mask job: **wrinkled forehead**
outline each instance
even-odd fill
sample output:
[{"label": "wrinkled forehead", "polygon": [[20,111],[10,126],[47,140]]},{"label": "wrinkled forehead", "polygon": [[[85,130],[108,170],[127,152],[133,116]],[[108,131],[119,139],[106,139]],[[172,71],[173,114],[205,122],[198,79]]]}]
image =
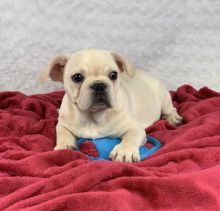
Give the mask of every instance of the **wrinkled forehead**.
[{"label": "wrinkled forehead", "polygon": [[112,68],[117,70],[118,67],[117,66],[111,54],[108,52],[102,51],[104,52],[88,51],[84,51],[86,52],[81,52],[73,54],[72,54],[68,63],[68,66],[72,68],[85,68],[93,72],[97,72],[102,71],[108,69],[112,69]]}]

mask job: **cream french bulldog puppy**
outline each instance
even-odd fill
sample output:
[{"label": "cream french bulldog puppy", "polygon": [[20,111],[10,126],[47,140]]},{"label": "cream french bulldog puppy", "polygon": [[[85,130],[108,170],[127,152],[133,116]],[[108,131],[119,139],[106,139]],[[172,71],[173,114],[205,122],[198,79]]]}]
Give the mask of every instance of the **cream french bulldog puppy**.
[{"label": "cream french bulldog puppy", "polygon": [[52,59],[46,69],[41,72],[40,81],[46,81],[49,77],[54,81],[58,81],[63,82],[66,93],[63,98],[59,113],[58,123],[56,127],[57,139],[55,150],[64,149],[74,149],[76,146],[76,137],[95,138],[99,138],[108,136],[115,137],[120,137],[122,140],[120,144],[116,145],[110,153],[109,158],[116,161],[132,163],[140,160],[139,147],[146,142],[146,138],[145,129],[163,116],[172,124],[180,124],[182,119],[178,114],[172,104],[171,97],[169,93],[161,82],[147,73],[140,70],[136,70],[128,60],[119,54],[103,50],[91,49],[87,49],[71,54],[62,54]]}]

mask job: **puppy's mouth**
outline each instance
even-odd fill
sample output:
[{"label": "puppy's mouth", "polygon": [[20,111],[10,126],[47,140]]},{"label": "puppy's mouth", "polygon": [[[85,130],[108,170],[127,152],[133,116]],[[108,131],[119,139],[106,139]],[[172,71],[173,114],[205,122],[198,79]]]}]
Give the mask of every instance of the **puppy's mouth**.
[{"label": "puppy's mouth", "polygon": [[111,103],[109,101],[108,97],[100,95],[101,96],[95,96],[93,97],[93,101],[90,107],[89,106],[89,111],[92,112],[94,112],[104,110],[111,107]]}]

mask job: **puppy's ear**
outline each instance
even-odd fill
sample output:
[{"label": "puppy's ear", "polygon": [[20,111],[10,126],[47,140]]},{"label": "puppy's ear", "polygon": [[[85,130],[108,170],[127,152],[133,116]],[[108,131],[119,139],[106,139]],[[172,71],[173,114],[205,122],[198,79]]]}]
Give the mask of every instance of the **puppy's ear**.
[{"label": "puppy's ear", "polygon": [[133,78],[135,75],[135,69],[133,65],[129,60],[122,56],[116,53],[113,52],[111,53],[116,63],[121,71],[122,72],[124,72],[125,71],[130,78]]},{"label": "puppy's ear", "polygon": [[54,81],[63,82],[63,77],[64,69],[66,64],[69,59],[69,55],[67,54],[62,54],[57,56],[50,61],[48,65],[40,74],[38,80],[40,82],[45,82],[49,77]]}]

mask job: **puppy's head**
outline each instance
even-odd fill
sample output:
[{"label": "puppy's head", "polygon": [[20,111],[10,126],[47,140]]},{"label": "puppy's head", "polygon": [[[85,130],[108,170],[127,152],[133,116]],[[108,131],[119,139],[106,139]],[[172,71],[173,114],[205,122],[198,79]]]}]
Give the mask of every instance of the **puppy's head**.
[{"label": "puppy's head", "polygon": [[65,90],[72,103],[76,104],[78,108],[82,111],[96,112],[102,110],[113,107],[117,98],[118,88],[119,90],[120,78],[121,74],[127,74],[131,79],[135,74],[135,70],[130,62],[119,54],[114,53],[102,50],[91,49],[87,49],[73,54],[63,54],[58,56],[51,60],[51,61],[45,70],[43,70],[40,76],[40,80],[43,81],[47,80],[50,76],[51,80],[63,82]]}]

